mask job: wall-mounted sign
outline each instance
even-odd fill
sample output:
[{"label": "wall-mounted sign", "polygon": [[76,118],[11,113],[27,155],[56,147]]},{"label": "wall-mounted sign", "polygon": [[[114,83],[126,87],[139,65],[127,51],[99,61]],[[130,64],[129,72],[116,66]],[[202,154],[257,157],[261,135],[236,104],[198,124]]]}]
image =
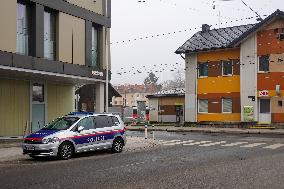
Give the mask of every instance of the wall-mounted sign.
[{"label": "wall-mounted sign", "polygon": [[261,90],[263,91],[259,91],[259,97],[268,97],[269,94],[267,93],[269,93],[268,90]]},{"label": "wall-mounted sign", "polygon": [[253,101],[255,101],[255,96],[248,96],[248,98],[249,98]]},{"label": "wall-mounted sign", "polygon": [[92,75],[96,76],[100,76],[103,77],[103,72],[96,71],[92,71]]},{"label": "wall-mounted sign", "polygon": [[244,120],[245,122],[249,122],[254,121],[254,107],[252,106],[244,106],[243,117],[244,115]]}]

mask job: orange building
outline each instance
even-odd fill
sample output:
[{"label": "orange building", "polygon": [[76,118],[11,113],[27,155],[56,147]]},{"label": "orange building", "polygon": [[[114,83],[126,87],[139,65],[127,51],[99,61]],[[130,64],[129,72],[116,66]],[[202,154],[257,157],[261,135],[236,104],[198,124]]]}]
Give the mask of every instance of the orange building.
[{"label": "orange building", "polygon": [[185,115],[185,122],[247,122],[270,123],[284,123],[284,60],[284,13],[278,10],[259,23],[211,30],[209,25],[203,25],[202,30],[196,33],[177,50],[176,54],[185,54],[186,76]]}]

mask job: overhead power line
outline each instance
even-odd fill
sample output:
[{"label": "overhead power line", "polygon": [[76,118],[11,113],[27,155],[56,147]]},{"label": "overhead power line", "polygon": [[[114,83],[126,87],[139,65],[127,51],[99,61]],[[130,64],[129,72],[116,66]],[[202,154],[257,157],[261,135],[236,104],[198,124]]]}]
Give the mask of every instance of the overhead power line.
[{"label": "overhead power line", "polygon": [[[176,34],[190,31],[194,31],[198,29],[201,29],[201,27],[196,27],[194,28],[179,30],[171,32],[166,32],[158,34],[154,34],[146,36],[137,37],[133,39],[132,39],[125,40],[112,42],[109,44],[113,45],[115,44],[128,43],[143,40],[155,38],[166,36],[172,35]],[[220,23],[222,25],[230,23],[254,19],[259,17],[257,16],[251,16],[253,17],[242,18],[234,20],[222,22]],[[220,25],[218,23],[213,25],[211,26],[216,26]]]},{"label": "overhead power line", "polygon": [[260,20],[258,21],[262,21],[263,20],[261,16],[259,15],[257,11],[255,11],[242,0],[240,1],[253,12],[257,15]]}]

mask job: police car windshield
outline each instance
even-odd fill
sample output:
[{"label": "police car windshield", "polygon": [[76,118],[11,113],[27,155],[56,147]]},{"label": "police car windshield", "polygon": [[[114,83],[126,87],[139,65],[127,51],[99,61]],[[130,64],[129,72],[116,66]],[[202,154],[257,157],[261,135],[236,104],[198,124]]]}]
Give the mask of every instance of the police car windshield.
[{"label": "police car windshield", "polygon": [[46,125],[43,129],[50,130],[65,130],[69,128],[77,121],[80,119],[77,117],[61,117],[63,118],[59,118],[50,123]]}]

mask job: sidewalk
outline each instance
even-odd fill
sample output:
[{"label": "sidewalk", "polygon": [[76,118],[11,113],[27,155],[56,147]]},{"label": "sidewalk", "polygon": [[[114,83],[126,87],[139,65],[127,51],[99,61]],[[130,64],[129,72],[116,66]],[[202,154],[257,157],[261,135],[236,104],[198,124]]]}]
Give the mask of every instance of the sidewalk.
[{"label": "sidewalk", "polygon": [[[155,126],[154,129],[156,131],[178,132],[191,132],[210,133],[214,133],[243,134],[260,134],[279,135],[284,135],[284,129],[250,129],[230,128],[224,128],[196,127],[185,127],[165,126]],[[126,127],[128,131],[144,131],[144,126],[128,126]],[[152,131],[152,126],[148,126],[148,131]]]},{"label": "sidewalk", "polygon": [[[22,151],[21,144],[22,140],[18,140],[3,138],[5,137],[0,137],[0,163],[2,162],[20,160],[28,159],[30,157],[26,155],[22,155]],[[153,140],[151,139],[147,139],[147,140],[142,137],[133,137],[129,136],[131,137],[127,137],[127,141],[126,145],[124,149],[125,152],[131,152],[136,151],[147,150],[155,148],[159,145],[158,141]]]}]

